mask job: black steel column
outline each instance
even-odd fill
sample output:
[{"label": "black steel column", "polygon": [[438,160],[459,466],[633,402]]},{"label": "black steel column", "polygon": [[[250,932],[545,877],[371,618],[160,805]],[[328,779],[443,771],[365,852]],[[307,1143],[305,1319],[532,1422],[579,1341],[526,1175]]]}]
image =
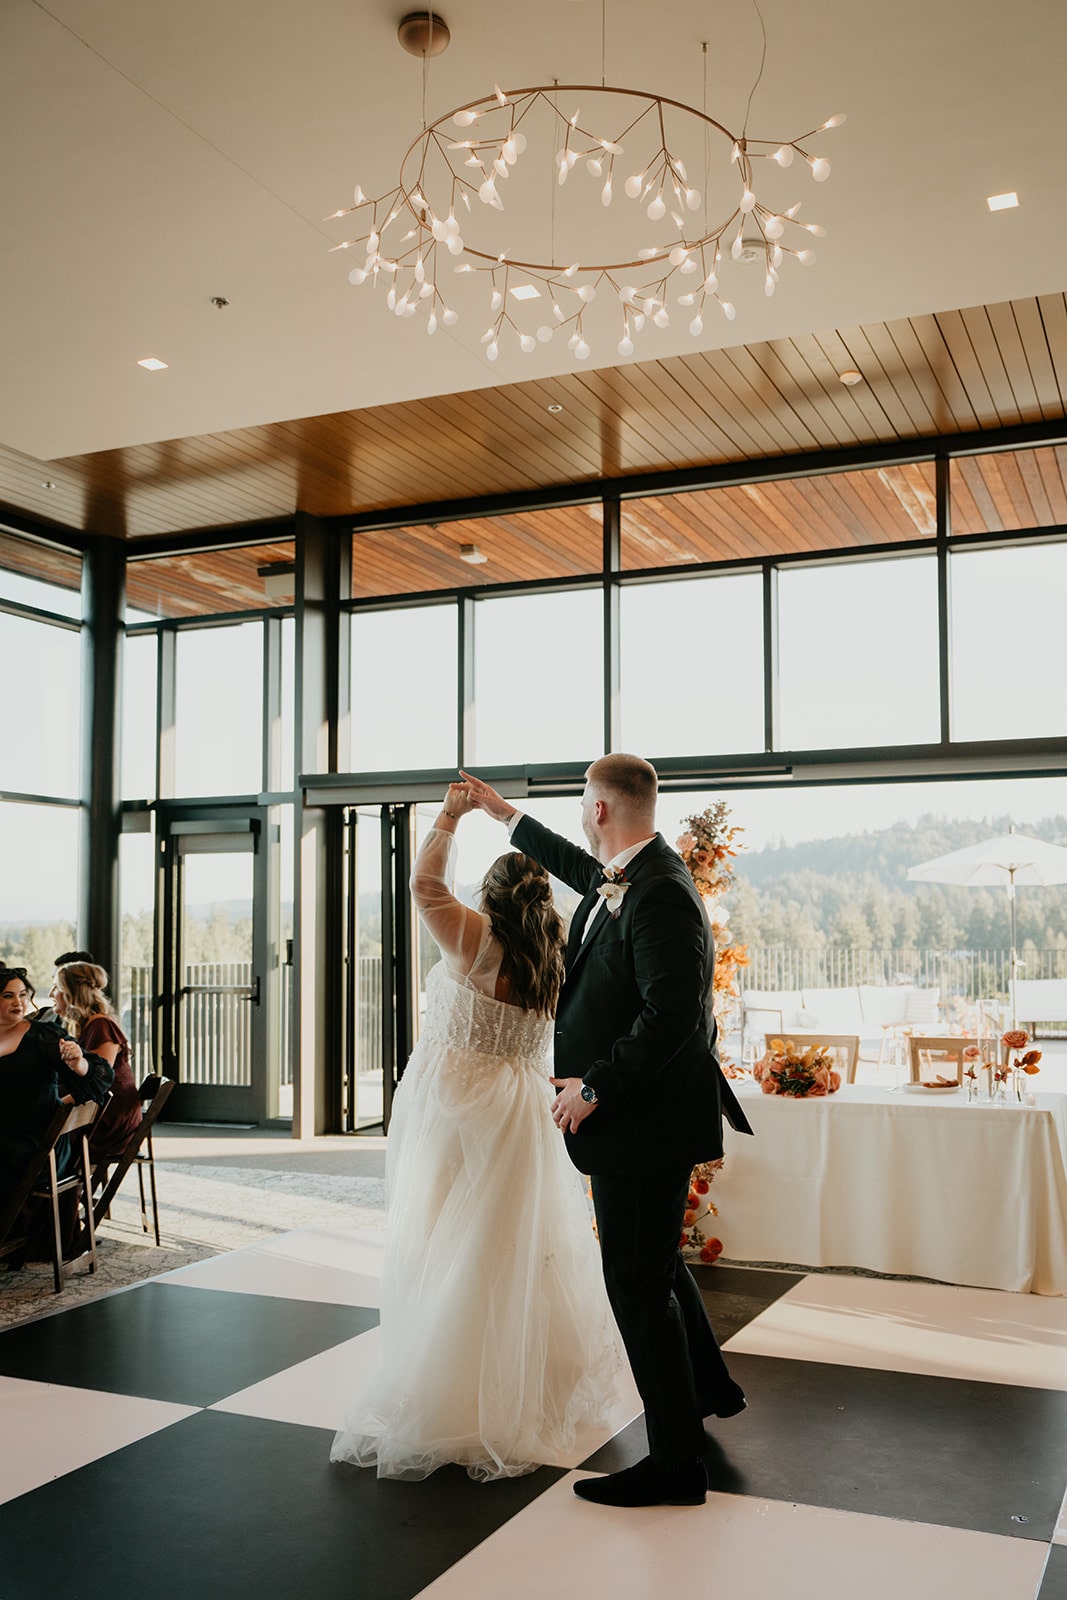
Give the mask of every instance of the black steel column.
[{"label": "black steel column", "polygon": [[121,831],[121,687],[126,578],[125,544],[117,538],[100,536],[91,540],[82,565],[83,628],[82,633],[82,793],[83,799],[79,918],[79,940],[112,975],[112,991],[117,994],[121,936],[119,881],[119,842]]}]

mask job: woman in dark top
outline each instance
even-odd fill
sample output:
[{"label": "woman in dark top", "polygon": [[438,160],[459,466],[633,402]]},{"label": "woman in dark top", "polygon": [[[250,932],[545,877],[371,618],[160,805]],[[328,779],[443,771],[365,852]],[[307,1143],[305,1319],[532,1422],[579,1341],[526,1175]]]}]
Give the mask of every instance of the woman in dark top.
[{"label": "woman in dark top", "polygon": [[105,993],[109,979],[104,967],[88,962],[73,962],[58,966],[50,997],[60,1020],[84,1050],[102,1058],[113,1069],[112,1098],[90,1130],[90,1153],[93,1163],[117,1161],[142,1121],[142,1106],[130,1064],[128,1040],[115,1018]]},{"label": "woman in dark top", "polygon": [[[56,1020],[35,1020],[34,993],[24,969],[0,967],[0,1209],[7,1203],[59,1105],[94,1101],[100,1105],[106,1099],[113,1075],[110,1064],[94,1054],[87,1054]],[[62,1176],[72,1164],[68,1141],[65,1137],[56,1148],[57,1169]]]}]

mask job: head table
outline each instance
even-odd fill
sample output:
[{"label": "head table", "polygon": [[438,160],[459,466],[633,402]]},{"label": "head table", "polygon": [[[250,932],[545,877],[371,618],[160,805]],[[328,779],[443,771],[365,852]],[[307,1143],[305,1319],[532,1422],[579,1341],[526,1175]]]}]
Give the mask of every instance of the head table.
[{"label": "head table", "polygon": [[726,1162],[712,1189],[726,1258],[745,1261],[845,1267],[1044,1295],[1067,1295],[1067,1094],[1037,1094],[1035,1106],[967,1104],[964,1092],[917,1093],[846,1084],[833,1096],[803,1099],[765,1095],[751,1082],[734,1083],[756,1137],[726,1132]]}]

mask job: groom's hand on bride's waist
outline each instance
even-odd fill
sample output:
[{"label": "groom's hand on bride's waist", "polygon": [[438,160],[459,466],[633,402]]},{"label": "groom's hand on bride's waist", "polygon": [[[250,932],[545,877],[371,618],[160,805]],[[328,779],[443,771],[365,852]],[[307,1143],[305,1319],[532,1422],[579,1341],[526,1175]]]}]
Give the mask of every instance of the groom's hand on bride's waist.
[{"label": "groom's hand on bride's waist", "polygon": [[506,823],[514,813],[516,809],[489,785],[460,769],[460,774],[466,784],[471,801],[476,808],[482,810],[495,820]]},{"label": "groom's hand on bride's waist", "polygon": [[584,1084],[582,1078],[552,1078],[548,1081],[559,1090],[551,1108],[553,1120],[562,1132],[577,1132],[580,1123],[596,1110],[597,1102],[584,1099],[582,1093]]}]

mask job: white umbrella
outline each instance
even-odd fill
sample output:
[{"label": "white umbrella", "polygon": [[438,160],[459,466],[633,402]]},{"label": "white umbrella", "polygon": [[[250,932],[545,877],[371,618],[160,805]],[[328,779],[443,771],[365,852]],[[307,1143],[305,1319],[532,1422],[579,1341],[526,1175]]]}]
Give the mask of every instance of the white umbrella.
[{"label": "white umbrella", "polygon": [[1017,968],[1015,890],[1018,885],[1050,886],[1067,882],[1067,848],[1012,832],[1008,835],[993,837],[908,869],[909,880],[975,886],[1004,885],[1008,891],[1011,921],[1011,981],[1012,1025],[1016,1026],[1016,972]]}]

